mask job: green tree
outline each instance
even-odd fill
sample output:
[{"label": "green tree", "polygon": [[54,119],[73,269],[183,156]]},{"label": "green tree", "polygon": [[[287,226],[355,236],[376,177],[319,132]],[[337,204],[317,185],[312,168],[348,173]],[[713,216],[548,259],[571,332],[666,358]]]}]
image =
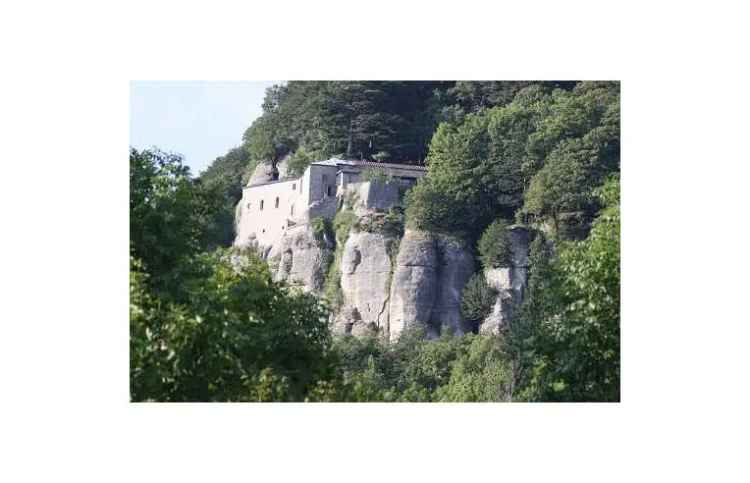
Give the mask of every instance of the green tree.
[{"label": "green tree", "polygon": [[480,272],[473,275],[466,284],[462,291],[461,304],[461,313],[465,320],[474,327],[477,327],[491,312],[498,294],[493,288],[488,285],[485,279],[484,274]]},{"label": "green tree", "polygon": [[508,355],[504,349],[501,338],[497,336],[477,336],[471,335],[467,337],[468,346],[466,351],[461,353],[452,364],[449,381],[437,389],[434,400],[448,402],[493,402],[510,401],[513,395],[513,376],[512,367]]},{"label": "green tree", "polygon": [[482,235],[478,243],[479,258],[485,269],[490,269],[510,265],[512,254],[508,223],[504,220],[500,218],[489,225]]},{"label": "green tree", "polygon": [[533,325],[532,340],[535,360],[531,372],[528,393],[531,399],[570,401],[619,401],[620,395],[620,234],[619,181],[614,177],[596,192],[607,206],[594,222],[590,235],[584,241],[563,243],[558,258],[552,263],[548,285],[538,296],[534,315],[540,320]]},{"label": "green tree", "polygon": [[141,263],[134,259],[131,267],[130,350],[131,399],[135,401],[230,401],[301,400],[320,382],[332,377],[333,361],[326,312],[313,296],[290,290],[273,280],[266,264],[250,252],[239,255],[222,251],[194,256],[179,268],[181,291],[169,300],[150,294]]},{"label": "green tree", "polygon": [[183,165],[179,156],[155,150],[138,151],[131,148],[130,153],[130,254],[144,263],[156,282],[173,270],[181,259],[198,253],[206,239],[206,224],[216,210],[216,199],[210,191],[200,189],[197,182],[191,178],[189,168]]}]

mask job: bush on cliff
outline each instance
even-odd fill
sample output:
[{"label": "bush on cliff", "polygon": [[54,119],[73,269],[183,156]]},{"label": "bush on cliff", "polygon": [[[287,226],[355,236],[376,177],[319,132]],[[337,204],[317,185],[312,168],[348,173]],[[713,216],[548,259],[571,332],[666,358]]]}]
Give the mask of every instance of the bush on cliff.
[{"label": "bush on cliff", "polygon": [[474,274],[466,284],[462,292],[461,301],[461,313],[466,322],[476,327],[490,314],[498,294],[493,288],[488,285],[482,272]]},{"label": "bush on cliff", "polygon": [[508,223],[502,219],[497,219],[486,228],[478,243],[479,257],[485,269],[489,269],[509,266],[511,261],[511,245],[508,230]]}]

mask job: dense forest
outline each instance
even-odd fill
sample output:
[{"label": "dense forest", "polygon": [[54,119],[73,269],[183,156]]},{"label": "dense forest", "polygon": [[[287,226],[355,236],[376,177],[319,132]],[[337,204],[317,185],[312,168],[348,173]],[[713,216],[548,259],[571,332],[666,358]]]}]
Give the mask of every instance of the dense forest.
[{"label": "dense forest", "polygon": [[[620,401],[620,91],[618,82],[469,82],[288,82],[267,90],[262,114],[242,135],[242,144],[213,161],[207,170],[195,178],[177,156],[155,150],[130,150],[130,380],[132,401]],[[275,164],[285,157],[292,173],[301,173],[311,161],[333,157],[427,165],[427,175],[406,194],[403,218],[406,227],[449,235],[471,246],[483,269],[500,266],[507,257],[508,226],[525,226],[532,234],[528,285],[522,307],[501,334],[454,336],[448,332],[431,341],[420,330],[410,330],[392,344],[373,337],[333,336],[329,327],[331,303],[274,281],[267,263],[251,250],[230,248],[234,235],[234,213],[244,183],[259,163]],[[470,320],[486,313],[489,290],[480,278],[472,278],[464,291],[463,311]]]}]

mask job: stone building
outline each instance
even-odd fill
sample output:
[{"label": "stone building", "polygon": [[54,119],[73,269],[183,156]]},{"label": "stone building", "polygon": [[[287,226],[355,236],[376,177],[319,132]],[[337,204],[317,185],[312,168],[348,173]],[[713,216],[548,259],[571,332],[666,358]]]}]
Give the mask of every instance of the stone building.
[{"label": "stone building", "polygon": [[[258,180],[255,176],[243,190],[243,195],[237,207],[236,246],[255,244],[262,247],[272,247],[293,227],[307,223],[315,217],[334,218],[338,205],[338,200],[348,192],[356,192],[363,207],[369,209],[385,209],[398,202],[399,187],[406,189],[427,173],[425,167],[399,164],[331,159],[312,163],[299,178],[272,180]],[[386,184],[368,182],[362,179],[363,172],[370,169],[380,171],[384,176],[395,182]]]}]

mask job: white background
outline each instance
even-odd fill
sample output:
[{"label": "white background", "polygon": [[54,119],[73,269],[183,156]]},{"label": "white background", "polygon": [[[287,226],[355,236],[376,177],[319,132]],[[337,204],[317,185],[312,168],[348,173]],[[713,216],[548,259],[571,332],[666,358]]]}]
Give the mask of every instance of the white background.
[{"label": "white background", "polygon": [[[748,139],[747,14],[738,2],[611,2],[597,1],[511,2],[351,2],[180,2],[5,2],[0,9],[0,202],[3,232],[0,241],[0,391],[0,481],[394,481],[747,481],[748,333]],[[128,403],[128,81],[142,79],[618,79],[622,81],[623,291],[622,404],[244,405],[211,404],[135,405]]]}]

